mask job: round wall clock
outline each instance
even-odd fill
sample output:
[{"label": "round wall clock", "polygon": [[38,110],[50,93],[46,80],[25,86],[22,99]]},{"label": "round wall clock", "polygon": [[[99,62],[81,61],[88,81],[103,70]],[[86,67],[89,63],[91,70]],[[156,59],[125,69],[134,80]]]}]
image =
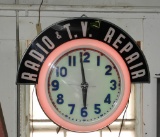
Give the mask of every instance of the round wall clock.
[{"label": "round wall clock", "polygon": [[129,99],[131,82],[136,82],[144,83],[150,81],[150,75],[147,62],[142,52],[131,37],[125,32],[117,26],[109,22],[100,19],[84,17],[78,18],[65,20],[52,25],[42,32],[31,44],[27,50],[21,62],[18,72],[17,79],[17,83],[30,84],[35,84],[36,86],[38,99],[41,106],[46,115],[54,122],[65,129],[77,132],[89,132],[101,129],[112,123],[123,111]]},{"label": "round wall clock", "polygon": [[108,45],[104,43],[97,40],[82,38],[83,39],[72,40],[63,44],[54,50],[47,58],[43,64],[39,75],[37,87],[37,94],[39,102],[44,111],[50,119],[60,126],[64,128],[72,131],[81,132],[89,132],[101,129],[112,123],[122,112],[126,105],[130,94],[130,85],[131,85],[129,72],[127,67],[124,61],[120,55],[112,48]]}]

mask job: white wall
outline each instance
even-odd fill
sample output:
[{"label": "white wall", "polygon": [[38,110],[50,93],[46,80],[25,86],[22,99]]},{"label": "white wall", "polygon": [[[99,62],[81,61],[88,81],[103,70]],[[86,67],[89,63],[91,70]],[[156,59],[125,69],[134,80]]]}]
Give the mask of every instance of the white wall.
[{"label": "white wall", "polygon": [[[156,137],[156,80],[154,77],[154,73],[160,73],[160,65],[159,61],[160,55],[159,53],[160,49],[159,42],[160,44],[160,12],[154,12],[154,8],[152,9],[145,9],[145,12],[141,9],[137,11],[137,8],[133,8],[130,13],[129,9],[118,10],[110,8],[113,12],[96,12],[102,9],[100,8],[93,9],[91,8],[87,10],[92,10],[92,12],[82,12],[81,9],[75,9],[80,11],[78,12],[72,11],[63,11],[63,7],[61,11],[44,11],[40,14],[42,15],[41,19],[42,27],[43,29],[56,22],[60,20],[64,19],[68,17],[79,17],[84,14],[90,17],[97,17],[105,19],[114,23],[129,33],[134,39],[138,41],[142,41],[142,47],[145,55],[149,64],[151,75],[151,84],[143,84],[143,124],[142,122],[144,128],[143,137]],[[16,100],[17,100],[16,77],[17,66],[16,57],[16,18],[15,11],[5,10],[0,10],[0,71],[0,100],[3,109],[9,135],[9,137],[16,137],[17,131],[16,127],[17,119],[17,107]],[[38,11],[29,10],[29,11],[26,10],[28,9],[19,11],[19,35],[20,41],[32,40],[37,35],[35,26],[38,20]],[[68,8],[71,9],[71,7]]]},{"label": "white wall", "polygon": [[[138,6],[136,7],[143,6],[156,6],[154,7],[160,6],[160,1],[158,0],[135,0],[137,1],[129,0],[89,0],[91,1],[87,0],[44,0],[44,4],[51,5],[80,5],[97,6],[129,6],[133,7]],[[16,4],[14,3],[23,4],[31,4],[29,5],[36,4],[40,4],[41,2],[41,0],[0,0],[0,4]]]},{"label": "white wall", "polygon": [[157,92],[157,79],[155,78],[155,74],[159,74],[160,72],[160,25],[159,27],[160,21],[160,17],[159,14],[157,18],[150,18],[144,19],[143,25],[144,27],[144,52],[147,58],[147,60],[149,64],[151,76],[151,83],[149,84],[145,84],[143,89],[144,101],[144,109],[143,107],[144,113],[144,132],[146,137],[156,136],[156,116],[157,118],[156,112],[157,102],[156,104]]},{"label": "white wall", "polygon": [[16,83],[15,85],[17,67],[16,56],[16,18],[14,17],[4,17],[0,16],[0,101],[1,103],[4,116],[7,127],[7,129],[9,137],[16,137],[17,115],[17,94]]}]

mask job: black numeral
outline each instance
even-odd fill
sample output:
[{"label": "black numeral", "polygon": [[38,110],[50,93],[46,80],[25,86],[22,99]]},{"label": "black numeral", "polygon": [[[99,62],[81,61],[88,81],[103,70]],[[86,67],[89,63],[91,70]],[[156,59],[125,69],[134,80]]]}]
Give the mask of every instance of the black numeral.
[{"label": "black numeral", "polygon": [[111,70],[112,72],[112,67],[110,65],[106,65],[105,67],[106,71],[105,75],[112,75]]},{"label": "black numeral", "polygon": [[87,117],[88,116],[88,112],[86,110],[88,109],[85,107],[84,106],[81,110],[81,116],[83,117]]},{"label": "black numeral", "polygon": [[93,111],[97,114],[100,114],[101,113],[100,104],[95,104],[94,107],[95,111]]},{"label": "black numeral", "polygon": [[97,66],[100,66],[100,56],[97,56]]},{"label": "black numeral", "polygon": [[61,76],[62,77],[66,77],[67,75],[67,68],[65,67],[57,67],[56,70],[56,75],[57,77]]},{"label": "black numeral", "polygon": [[80,52],[80,54],[84,56],[83,62],[85,63],[89,63],[90,62],[89,57],[90,59],[90,53],[89,52],[85,52],[85,53]]},{"label": "black numeral", "polygon": [[63,94],[58,94],[57,97],[57,104],[63,104],[64,102],[63,98]]},{"label": "black numeral", "polygon": [[110,104],[111,102],[111,96],[112,95],[108,94],[105,99],[104,102],[105,103],[106,103]]},{"label": "black numeral", "polygon": [[115,90],[117,88],[117,84],[116,80],[112,80],[109,82],[113,85],[109,88],[112,90]]},{"label": "black numeral", "polygon": [[76,66],[76,56],[68,56],[68,65],[71,66]]},{"label": "black numeral", "polygon": [[75,106],[75,104],[68,104],[69,108],[70,106],[71,108],[70,114],[73,114]]},{"label": "black numeral", "polygon": [[51,83],[52,87],[52,91],[55,91],[59,89],[59,82],[57,80],[53,80]]}]

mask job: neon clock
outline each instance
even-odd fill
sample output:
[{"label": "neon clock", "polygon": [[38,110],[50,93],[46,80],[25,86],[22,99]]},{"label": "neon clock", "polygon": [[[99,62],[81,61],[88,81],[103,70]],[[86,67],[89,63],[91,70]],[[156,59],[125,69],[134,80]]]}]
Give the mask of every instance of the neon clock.
[{"label": "neon clock", "polygon": [[129,99],[131,82],[149,82],[149,72],[147,63],[145,57],[132,38],[124,31],[115,25],[104,20],[91,18],[82,18],[84,17],[62,21],[51,26],[41,33],[31,44],[24,56],[21,62],[17,78],[17,83],[36,84],[37,96],[40,104],[43,110],[50,119],[58,125],[68,130],[79,132],[89,132],[101,129],[112,123],[123,111]]}]

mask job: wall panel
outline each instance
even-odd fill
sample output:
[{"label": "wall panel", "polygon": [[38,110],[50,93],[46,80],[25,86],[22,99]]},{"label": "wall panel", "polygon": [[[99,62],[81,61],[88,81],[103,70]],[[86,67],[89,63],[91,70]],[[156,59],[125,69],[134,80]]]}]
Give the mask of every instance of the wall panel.
[{"label": "wall panel", "polygon": [[155,78],[155,74],[159,74],[160,72],[160,60],[159,62],[160,56],[160,28],[159,23],[160,25],[160,19],[146,19],[145,18],[143,28],[144,26],[144,52],[146,56],[147,60],[149,64],[151,76],[151,83],[149,84],[144,84],[143,93],[143,101],[144,109],[143,107],[144,119],[144,135],[145,137],[149,137],[153,136],[156,137],[156,121],[157,123],[156,117],[157,99],[157,79]]},{"label": "wall panel", "polygon": [[[135,0],[137,1],[129,0],[101,0],[84,0],[78,1],[80,0],[44,0],[44,4],[51,5],[81,5],[85,6],[83,5],[94,6],[132,6],[130,7],[138,6],[136,7],[143,6],[160,6],[160,1],[156,0]],[[19,3],[22,4],[40,4],[41,2],[41,0],[19,0]]]},{"label": "wall panel", "polygon": [[0,17],[0,100],[2,107],[5,120],[9,137],[16,137],[17,127],[17,97],[16,78],[17,65],[16,58],[16,19],[13,17]]},{"label": "wall panel", "polygon": [[0,4],[15,4],[15,0],[0,0]]}]

